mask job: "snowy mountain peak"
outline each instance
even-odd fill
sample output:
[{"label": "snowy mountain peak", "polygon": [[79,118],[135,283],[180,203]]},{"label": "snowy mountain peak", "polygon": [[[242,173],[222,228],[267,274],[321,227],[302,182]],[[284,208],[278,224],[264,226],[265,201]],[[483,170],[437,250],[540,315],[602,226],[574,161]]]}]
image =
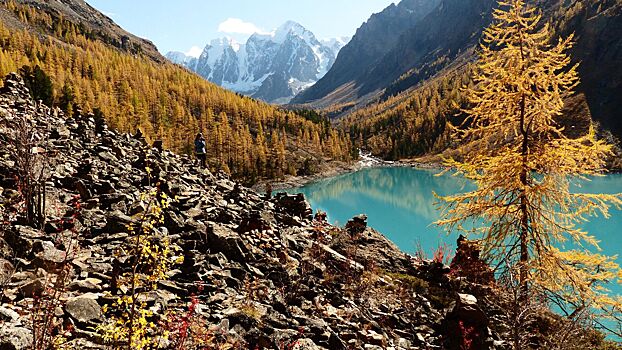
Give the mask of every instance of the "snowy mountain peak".
[{"label": "snowy mountain peak", "polygon": [[315,39],[314,35],[299,23],[292,21],[287,21],[282,25],[277,28],[273,35],[274,41],[278,43],[282,43],[286,40],[288,36],[293,35],[303,38],[306,41],[310,41],[311,38]]},{"label": "snowy mountain peak", "polygon": [[272,41],[273,39],[273,35],[271,34],[265,34],[255,33],[251,35],[247,41]]},{"label": "snowy mountain peak", "polygon": [[173,62],[184,66],[205,78],[228,89],[273,103],[286,103],[299,92],[312,85],[324,75],[335,61],[338,52],[347,42],[341,37],[320,42],[311,31],[294,21],[288,21],[269,34],[255,33],[250,36],[245,44],[241,44],[228,37],[211,40],[197,59],[180,52],[170,52],[165,56]]},{"label": "snowy mountain peak", "polygon": [[185,53],[177,51],[171,51],[166,54],[165,57],[172,62],[177,64],[184,65],[192,58],[188,56]]},{"label": "snowy mountain peak", "polygon": [[231,47],[234,51],[238,51],[240,47],[240,43],[239,43],[232,38],[228,37],[221,37],[223,38],[219,38],[211,40],[209,45],[207,45],[217,49]]},{"label": "snowy mountain peak", "polygon": [[302,31],[306,31],[306,28],[297,22],[290,20],[287,21],[277,28],[276,32],[282,31],[283,32],[289,32],[293,30]]}]

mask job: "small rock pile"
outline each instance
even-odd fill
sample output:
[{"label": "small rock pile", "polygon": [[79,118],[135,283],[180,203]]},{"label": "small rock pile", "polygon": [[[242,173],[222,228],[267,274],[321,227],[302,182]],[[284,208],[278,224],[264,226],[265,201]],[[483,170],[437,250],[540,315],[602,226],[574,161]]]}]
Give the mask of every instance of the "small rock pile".
[{"label": "small rock pile", "polygon": [[46,220],[41,230],[25,225],[16,200],[20,196],[15,175],[15,161],[9,157],[10,131],[0,123],[0,284],[0,349],[28,349],[32,340],[31,312],[33,303],[60,275],[58,266],[69,259],[71,268],[54,314],[73,329],[67,341],[74,348],[106,348],[92,329],[105,319],[101,308],[112,301],[106,292],[115,294],[114,269],[120,263],[113,253],[131,236],[126,227],[145,209],[140,194],[158,182],[162,191],[175,200],[164,214],[164,222],[158,230],[179,247],[184,259],[148,298],[148,306],[160,317],[165,309],[184,309],[193,295],[199,303],[195,310],[209,325],[235,339],[241,348],[260,349],[459,349],[455,327],[460,317],[477,317],[470,324],[477,328],[479,349],[505,349],[502,336],[493,330],[479,296],[468,295],[472,284],[466,280],[456,283],[448,277],[449,267],[411,258],[376,231],[367,227],[366,216],[355,217],[343,230],[312,218],[311,208],[302,195],[279,194],[272,198],[265,198],[233,181],[225,173],[214,173],[199,167],[194,160],[148,144],[140,135],[121,134],[108,128],[105,121],[92,115],[65,117],[59,112],[35,106],[18,75],[9,75],[0,91],[0,121],[23,117],[33,123],[39,145],[47,153]]}]

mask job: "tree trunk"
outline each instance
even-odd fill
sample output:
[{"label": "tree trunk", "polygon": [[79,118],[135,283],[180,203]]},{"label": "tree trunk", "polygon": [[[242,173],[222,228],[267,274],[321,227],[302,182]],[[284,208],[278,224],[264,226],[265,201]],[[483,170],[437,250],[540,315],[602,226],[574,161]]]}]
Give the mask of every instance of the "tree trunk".
[{"label": "tree trunk", "polygon": [[[522,136],[522,144],[521,148],[522,164],[520,178],[521,185],[520,194],[520,213],[521,217],[520,228],[520,249],[519,266],[520,272],[519,280],[520,290],[519,301],[526,301],[528,294],[528,286],[527,282],[528,276],[528,262],[529,258],[528,245],[529,224],[527,198],[527,188],[529,184],[528,178],[529,174],[528,163],[528,142],[530,127],[526,122],[526,97],[524,92],[521,97],[520,108],[520,129]],[[524,73],[526,61],[523,45],[523,36],[521,27],[520,54],[523,67],[522,70]]]},{"label": "tree trunk", "polygon": [[520,272],[519,281],[521,290],[519,299],[523,300],[527,299],[528,289],[527,278],[528,280],[528,262],[529,258],[528,245],[529,224],[527,198],[527,188],[529,184],[528,179],[528,142],[529,130],[526,129],[525,122],[525,96],[523,95],[521,102],[521,118],[520,118],[522,138],[522,147],[521,151],[522,159],[522,167],[520,177],[521,186],[520,195],[520,259]]}]

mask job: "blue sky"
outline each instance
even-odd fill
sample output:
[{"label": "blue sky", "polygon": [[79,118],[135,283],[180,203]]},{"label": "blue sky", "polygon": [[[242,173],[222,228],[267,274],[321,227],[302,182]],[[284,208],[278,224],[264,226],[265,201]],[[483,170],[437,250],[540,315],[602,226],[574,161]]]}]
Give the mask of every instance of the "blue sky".
[{"label": "blue sky", "polygon": [[319,39],[353,35],[358,27],[369,18],[371,14],[378,12],[397,0],[175,0],[87,0],[88,3],[110,17],[123,28],[136,35],[152,40],[163,54],[172,50],[186,52],[201,50],[212,39],[228,36],[243,43],[253,31],[270,32],[287,20],[294,20],[314,32]]}]

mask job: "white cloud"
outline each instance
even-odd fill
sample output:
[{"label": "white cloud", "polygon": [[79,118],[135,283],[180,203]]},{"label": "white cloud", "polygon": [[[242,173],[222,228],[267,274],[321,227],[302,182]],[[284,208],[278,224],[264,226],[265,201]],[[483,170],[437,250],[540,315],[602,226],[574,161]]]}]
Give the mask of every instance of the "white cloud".
[{"label": "white cloud", "polygon": [[229,33],[245,34],[250,35],[254,33],[266,33],[254,24],[249,22],[246,22],[238,18],[229,18],[218,25],[218,32]]},{"label": "white cloud", "polygon": [[196,46],[192,46],[186,53],[185,51],[185,55],[197,58],[201,55],[202,51],[202,50],[200,47]]}]

